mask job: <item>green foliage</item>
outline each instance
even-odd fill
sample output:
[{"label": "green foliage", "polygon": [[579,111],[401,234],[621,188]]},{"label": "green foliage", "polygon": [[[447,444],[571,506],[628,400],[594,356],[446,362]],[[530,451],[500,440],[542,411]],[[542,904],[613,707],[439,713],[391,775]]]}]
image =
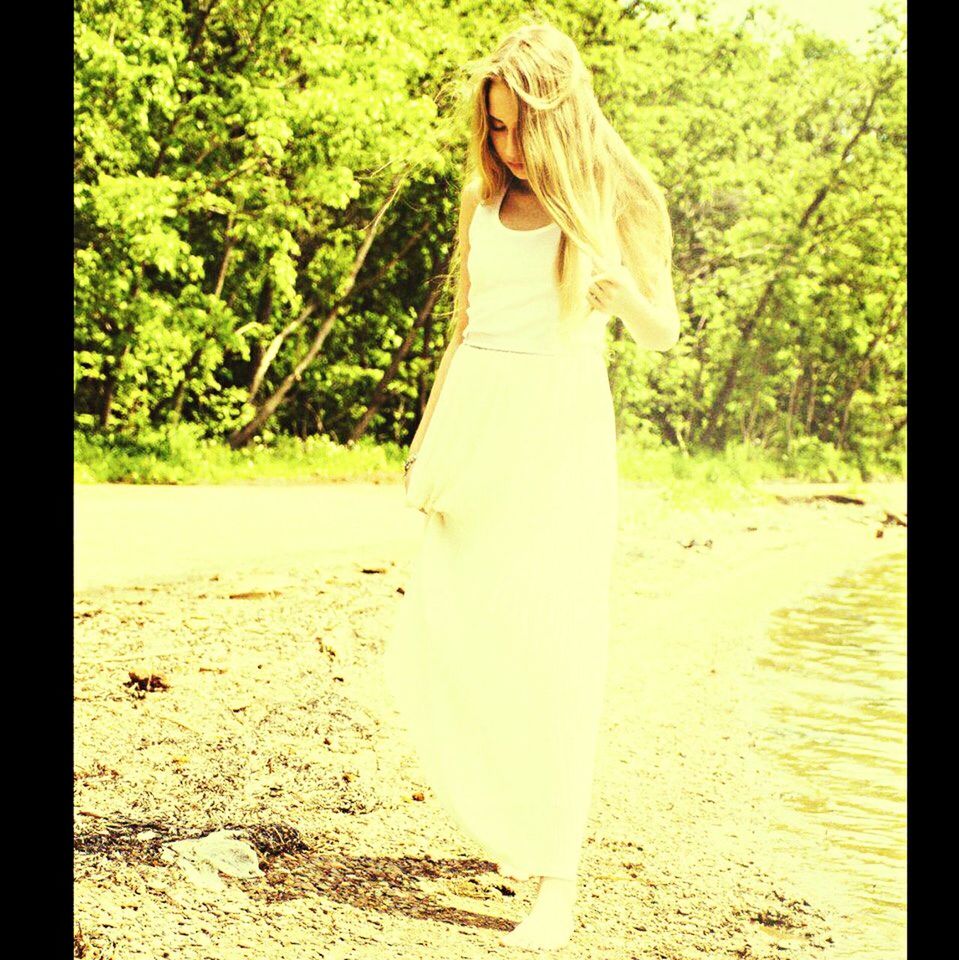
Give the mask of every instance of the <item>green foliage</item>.
[{"label": "green foliage", "polygon": [[[330,465],[370,410],[363,440],[401,449],[414,433],[443,349],[450,291],[445,290],[424,322],[414,325],[446,263],[455,228],[464,131],[453,100],[462,63],[483,53],[518,22],[515,3],[395,5],[384,0],[192,4],[161,0],[78,0],[75,4],[75,424],[78,431],[78,476],[177,482],[243,470],[241,454],[263,469],[307,469],[313,455]],[[632,5],[567,0],[538,5],[542,14],[573,35],[593,72],[596,94],[617,131],[663,184],[673,218],[675,283],[684,326],[681,342],[666,355],[642,352],[611,324],[612,383],[626,471],[661,471],[676,492],[689,482],[716,491],[769,470],[811,477],[879,476],[902,470],[905,438],[905,35],[902,3],[874,10],[869,51],[861,55],[758,8],[737,21],[713,27],[701,15],[708,5],[670,0]],[[344,471],[381,469],[360,443],[340,465]],[[253,421],[241,452],[224,442]],[[409,348],[389,382],[382,379],[406,341]],[[255,420],[271,398],[276,410]]]},{"label": "green foliage", "polygon": [[402,475],[403,450],[397,445],[365,438],[348,448],[321,436],[312,436],[304,440],[283,435],[267,441],[259,437],[244,450],[231,450],[215,440],[202,436],[202,431],[189,424],[178,424],[140,430],[135,437],[76,431],[74,438],[74,483],[207,484],[270,481],[357,481],[380,482],[393,480]]},{"label": "green foliage", "polygon": [[784,474],[782,468],[769,453],[732,442],[721,454],[705,450],[692,455],[661,443],[646,429],[620,436],[618,450],[619,472],[623,481],[653,484],[662,489],[664,501],[681,508],[696,505],[710,505],[717,508],[724,508],[748,501],[755,484],[760,480],[781,478]]},{"label": "green foliage", "polygon": [[815,437],[803,437],[797,439],[784,459],[786,476],[816,481],[837,482],[861,478],[860,471],[854,466],[844,461],[841,452],[831,443],[822,441]]}]

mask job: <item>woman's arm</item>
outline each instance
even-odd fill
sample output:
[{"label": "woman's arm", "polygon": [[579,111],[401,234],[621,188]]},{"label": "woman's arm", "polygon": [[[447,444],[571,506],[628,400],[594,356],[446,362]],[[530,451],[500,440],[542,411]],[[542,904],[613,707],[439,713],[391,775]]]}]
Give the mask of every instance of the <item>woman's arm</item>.
[{"label": "woman's arm", "polygon": [[619,316],[637,344],[642,347],[663,352],[670,350],[678,342],[680,335],[680,321],[671,276],[657,285],[659,294],[655,300],[643,295],[636,284],[634,291],[635,295],[630,308],[625,310]]},{"label": "woman's arm", "polygon": [[677,344],[680,334],[680,321],[668,265],[662,265],[645,288],[652,288],[653,294],[648,296],[640,287],[640,279],[643,275],[623,263],[618,266],[607,264],[603,269],[592,274],[588,300],[593,306],[621,320],[634,341],[641,347],[665,352]]},{"label": "woman's arm", "polygon": [[454,334],[446,349],[438,370],[420,423],[408,449],[411,456],[416,454],[423,442],[432,414],[441,392],[452,357],[462,341],[467,322],[466,305],[468,301],[469,285],[468,263],[469,251],[469,227],[479,201],[474,189],[468,185],[462,190],[458,225],[461,256],[460,271],[460,282],[462,286],[461,307]]},{"label": "woman's arm", "polygon": [[[665,352],[675,346],[680,337],[681,321],[676,301],[672,272],[671,230],[665,218],[659,231],[646,218],[656,216],[650,212],[641,219],[633,219],[623,225],[624,231],[628,226],[628,236],[620,233],[621,265],[609,271],[618,281],[609,292],[616,304],[610,312],[621,320],[633,339],[640,347]],[[667,217],[664,206],[660,216]],[[664,243],[664,233],[670,242]]]}]

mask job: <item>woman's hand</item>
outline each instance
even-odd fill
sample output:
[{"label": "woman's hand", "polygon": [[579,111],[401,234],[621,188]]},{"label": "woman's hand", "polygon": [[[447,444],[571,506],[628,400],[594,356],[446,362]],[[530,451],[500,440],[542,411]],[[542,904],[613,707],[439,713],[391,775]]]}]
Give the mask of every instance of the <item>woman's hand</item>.
[{"label": "woman's hand", "polygon": [[643,314],[647,301],[639,289],[630,271],[622,264],[615,266],[611,263],[606,263],[602,269],[593,271],[587,293],[588,302],[592,308],[621,319]]},{"label": "woman's hand", "polygon": [[[404,489],[405,495],[409,495],[410,478],[416,467],[416,462],[415,459],[408,469],[404,471]],[[419,507],[421,513],[427,514],[427,511]]]}]

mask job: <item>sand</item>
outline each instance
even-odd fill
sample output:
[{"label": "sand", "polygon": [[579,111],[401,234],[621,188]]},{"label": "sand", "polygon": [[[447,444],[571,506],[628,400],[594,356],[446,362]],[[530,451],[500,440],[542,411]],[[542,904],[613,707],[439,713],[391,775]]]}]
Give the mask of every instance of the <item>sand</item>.
[{"label": "sand", "polygon": [[[473,958],[517,953],[496,945],[498,933],[523,918],[531,905],[530,885],[507,883],[446,817],[412,758],[382,686],[379,658],[416,545],[421,516],[401,507],[399,485],[339,484],[290,487],[76,488],[75,695],[75,919],[85,958]],[[654,490],[624,485],[614,585],[610,680],[573,941],[556,955],[575,958],[840,957],[844,934],[854,922],[801,872],[802,846],[816,839],[797,836],[795,858],[771,841],[770,828],[782,790],[778,772],[753,748],[751,725],[767,616],[881,554],[904,549],[905,528],[888,520],[887,511],[905,516],[904,485],[866,487],[867,506],[823,501],[782,503],[769,496],[734,510],[677,511]],[[258,852],[259,876],[195,874],[170,859],[170,843],[230,828]],[[787,488],[794,497],[842,489],[806,485]]]}]

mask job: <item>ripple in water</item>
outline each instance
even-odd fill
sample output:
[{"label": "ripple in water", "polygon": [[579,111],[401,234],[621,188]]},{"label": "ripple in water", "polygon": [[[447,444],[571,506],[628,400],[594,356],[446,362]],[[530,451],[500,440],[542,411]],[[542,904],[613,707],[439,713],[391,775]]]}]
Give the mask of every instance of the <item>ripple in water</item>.
[{"label": "ripple in water", "polygon": [[863,570],[834,581],[824,593],[812,597],[800,607],[778,611],[771,620],[771,653],[758,661],[773,681],[765,685],[765,729],[757,732],[757,745],[773,755],[786,782],[777,827],[781,844],[819,883],[816,893],[832,901],[843,920],[829,956],[867,960],[899,960],[906,956],[906,555],[899,553],[882,557]]}]

